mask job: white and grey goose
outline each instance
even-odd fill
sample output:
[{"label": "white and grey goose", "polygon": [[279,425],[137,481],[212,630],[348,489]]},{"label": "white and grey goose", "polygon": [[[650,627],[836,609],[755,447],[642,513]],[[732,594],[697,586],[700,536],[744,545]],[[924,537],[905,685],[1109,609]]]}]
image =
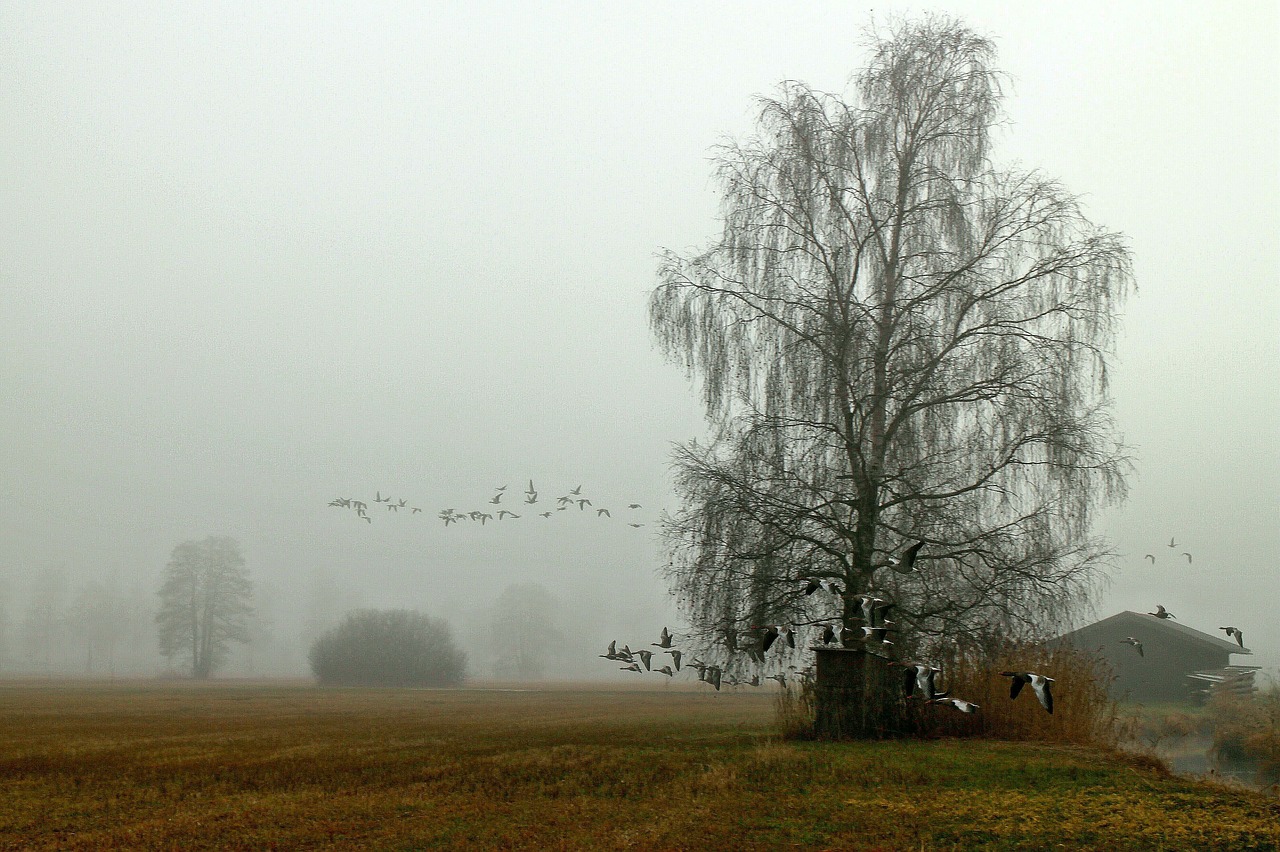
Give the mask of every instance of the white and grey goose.
[{"label": "white and grey goose", "polygon": [[1040,703],[1049,714],[1053,714],[1053,699],[1051,691],[1051,685],[1055,680],[1046,676],[1031,672],[1001,671],[1002,676],[1012,677],[1010,695],[1010,699],[1016,699],[1024,684],[1030,683]]},{"label": "white and grey goose", "polygon": [[1226,627],[1221,627],[1218,629],[1225,631],[1227,636],[1230,638],[1234,637],[1240,647],[1243,648],[1243,643],[1242,632],[1239,628],[1232,626],[1228,626]]},{"label": "white and grey goose", "polygon": [[919,552],[924,547],[925,541],[919,541],[906,549],[900,557],[890,559],[887,566],[898,573],[905,574],[909,574],[916,570],[915,566]]},{"label": "white and grey goose", "polygon": [[904,693],[908,698],[913,696],[914,692],[918,689],[924,699],[929,700],[936,698],[947,697],[945,693],[941,693],[936,690],[935,679],[940,670],[928,664],[922,663],[903,663],[895,661],[890,661],[890,665],[901,666],[905,668]]},{"label": "white and grey goose", "polygon": [[945,705],[951,706],[963,713],[976,713],[981,707],[977,704],[963,699],[948,697],[929,699],[926,703],[930,704]]}]

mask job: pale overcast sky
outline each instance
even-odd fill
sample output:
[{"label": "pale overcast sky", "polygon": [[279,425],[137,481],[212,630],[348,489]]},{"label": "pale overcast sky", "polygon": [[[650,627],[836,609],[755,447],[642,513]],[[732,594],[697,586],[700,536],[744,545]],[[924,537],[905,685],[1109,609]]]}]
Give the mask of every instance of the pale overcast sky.
[{"label": "pale overcast sky", "polygon": [[[1165,605],[1185,624],[1208,631],[1235,623],[1262,663],[1280,663],[1280,426],[1280,39],[1274,2],[1009,4],[765,3],[526,4],[119,4],[0,2],[0,544],[0,575],[18,595],[40,567],[66,562],[77,575],[158,574],[177,542],[214,533],[238,537],[257,581],[277,590],[284,621],[315,571],[331,573],[353,603],[414,606],[459,619],[513,582],[539,582],[564,600],[593,642],[671,619],[653,522],[670,497],[667,452],[701,428],[695,392],[652,348],[645,311],[659,248],[698,248],[717,232],[709,148],[753,128],[753,98],[789,78],[839,92],[865,59],[861,30],[891,14],[948,11],[995,39],[1012,85],[995,159],[1039,168],[1082,196],[1089,217],[1130,237],[1139,292],[1126,304],[1113,377],[1117,421],[1137,460],[1130,499],[1103,524],[1124,556],[1098,614]],[[602,505],[644,504],[641,530],[575,513],[549,522],[442,528],[436,511],[481,507],[499,484],[520,492],[532,476],[546,497],[578,484]],[[369,525],[324,504],[335,496],[372,497],[376,489],[410,499],[422,516],[377,515]]]}]

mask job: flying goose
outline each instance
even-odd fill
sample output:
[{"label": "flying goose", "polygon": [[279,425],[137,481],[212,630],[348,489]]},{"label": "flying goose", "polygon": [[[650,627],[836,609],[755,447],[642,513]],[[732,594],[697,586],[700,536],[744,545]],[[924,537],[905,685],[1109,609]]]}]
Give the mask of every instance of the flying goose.
[{"label": "flying goose", "polygon": [[[771,626],[765,627],[765,632],[762,638],[762,650],[767,652],[770,648],[780,636],[785,636],[787,643],[791,648],[795,648],[795,635],[794,631],[790,626],[784,625]],[[762,629],[758,627],[754,629]]]},{"label": "flying goose", "polygon": [[651,660],[654,652],[652,652],[642,649],[635,652],[640,658],[644,666],[646,671],[651,670]]},{"label": "flying goose", "polygon": [[905,668],[904,691],[905,697],[911,697],[917,688],[926,700],[941,697],[945,697],[935,689],[935,676],[940,670],[925,663],[904,663],[890,660],[890,665],[901,666]]},{"label": "flying goose", "polygon": [[827,579],[809,579],[804,592],[806,596],[811,595],[820,588],[834,596],[840,596],[842,592],[840,588],[834,581]]},{"label": "flying goose", "polygon": [[577,496],[580,495],[582,486],[580,483],[576,488],[569,490],[569,494]]},{"label": "flying goose", "polygon": [[1191,554],[1187,552],[1183,552],[1182,555],[1186,557],[1188,561],[1188,564],[1192,564],[1192,556]]},{"label": "flying goose", "polygon": [[1036,673],[1028,672],[1001,671],[1001,676],[1012,677],[1010,695],[1010,699],[1016,699],[1025,683],[1030,683],[1037,697],[1041,704],[1049,714],[1053,714],[1053,700],[1050,687],[1056,680]]},{"label": "flying goose", "polygon": [[891,559],[888,566],[898,573],[905,574],[909,574],[916,570],[915,565],[917,557],[925,542],[919,540],[917,543],[907,548],[903,553],[901,557]]},{"label": "flying goose", "polygon": [[659,642],[649,644],[664,649],[668,649],[672,647],[673,635],[669,633],[668,629],[664,626],[660,636]]},{"label": "flying goose", "polygon": [[667,675],[669,677],[673,677],[673,672],[670,666],[665,665],[654,671]]},{"label": "flying goose", "polygon": [[527,504],[533,504],[537,503],[537,496],[536,492],[531,494],[527,494],[524,502]]},{"label": "flying goose", "polygon": [[628,526],[635,528],[639,528],[644,526],[644,524],[640,523],[629,523]]},{"label": "flying goose", "polygon": [[630,509],[638,509],[643,507],[640,504],[636,503],[632,503],[628,505],[629,510]]},{"label": "flying goose", "polygon": [[1174,548],[1177,546],[1174,538],[1172,536],[1168,545],[1169,548]]},{"label": "flying goose", "polygon": [[1167,611],[1164,606],[1158,604],[1156,612],[1146,613],[1163,620],[1165,619],[1176,618],[1176,617]]},{"label": "flying goose", "polygon": [[670,649],[666,651],[672,658],[675,666],[675,670],[679,671],[681,667],[681,662],[682,652],[677,649]]},{"label": "flying goose", "polygon": [[925,703],[951,706],[963,713],[976,713],[981,707],[975,703],[957,698],[947,697],[931,699]]},{"label": "flying goose", "polygon": [[498,493],[490,500],[488,502],[495,505],[500,504],[501,499],[503,494]]},{"label": "flying goose", "polygon": [[499,510],[498,515],[498,520],[502,520],[505,516],[509,516],[513,518],[520,518],[521,516],[513,512],[503,509],[505,510]]},{"label": "flying goose", "polygon": [[1150,560],[1153,565],[1154,565],[1156,560],[1154,555],[1152,554],[1146,554],[1144,558]]},{"label": "flying goose", "polygon": [[1133,637],[1125,637],[1121,642],[1132,646],[1136,649],[1140,656],[1144,657],[1143,646],[1142,642]]},{"label": "flying goose", "polygon": [[602,516],[611,517],[610,509],[605,508],[598,508],[596,509],[598,517]]},{"label": "flying goose", "polygon": [[1243,644],[1242,633],[1240,629],[1232,626],[1222,627],[1218,629],[1225,631],[1228,637],[1234,637],[1241,648],[1244,648]]}]

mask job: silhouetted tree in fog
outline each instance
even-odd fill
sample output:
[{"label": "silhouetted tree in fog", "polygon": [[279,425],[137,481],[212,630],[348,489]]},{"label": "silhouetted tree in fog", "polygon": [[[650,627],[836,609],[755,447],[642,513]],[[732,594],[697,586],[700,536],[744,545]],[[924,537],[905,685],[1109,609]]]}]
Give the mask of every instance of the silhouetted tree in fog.
[{"label": "silhouetted tree in fog", "polygon": [[[989,158],[992,130],[1001,120],[1001,84],[992,43],[952,19],[927,18],[879,37],[849,100],[787,82],[776,99],[762,99],[756,138],[718,151],[724,232],[705,252],[665,255],[649,306],[652,331],[669,356],[700,377],[714,438],[678,447],[674,460],[683,506],[664,526],[670,555],[669,577],[702,644],[733,652],[757,642],[750,626],[831,617],[853,622],[859,613],[853,595],[874,588],[890,595],[906,647],[952,632],[1044,631],[1089,592],[1110,551],[1089,532],[1096,508],[1123,494],[1125,459],[1107,408],[1107,362],[1118,304],[1130,287],[1130,258],[1121,236],[1092,225],[1063,186],[1033,171],[997,168]],[[916,574],[874,573],[914,541],[926,542]],[[845,593],[804,595],[802,578],[829,578]]]},{"label": "silhouetted tree in fog", "polygon": [[558,626],[560,602],[539,583],[508,585],[495,602],[491,617],[486,626],[485,646],[494,656],[493,675],[500,679],[534,680],[543,678],[547,673],[548,665],[555,663],[566,640]]},{"label": "silhouetted tree in fog", "polygon": [[249,642],[248,618],[252,612],[252,585],[238,542],[228,537],[211,536],[201,541],[188,541],[176,546],[167,565],[159,595],[162,602],[155,616],[161,653],[170,658],[178,655],[190,658],[192,677],[206,679],[226,660],[232,642]]}]

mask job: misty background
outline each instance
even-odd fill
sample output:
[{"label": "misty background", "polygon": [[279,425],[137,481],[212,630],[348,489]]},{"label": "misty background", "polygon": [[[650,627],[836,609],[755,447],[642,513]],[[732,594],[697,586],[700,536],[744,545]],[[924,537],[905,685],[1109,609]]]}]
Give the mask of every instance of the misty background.
[{"label": "misty background", "polygon": [[[645,307],[660,248],[697,249],[718,231],[710,147],[753,131],[754,99],[789,78],[839,92],[863,59],[862,30],[895,14],[950,11],[996,41],[1010,84],[1007,127],[994,157],[1039,168],[1082,196],[1085,215],[1130,237],[1139,292],[1125,306],[1112,376],[1115,417],[1136,461],[1128,499],[1102,526],[1122,555],[1094,614],[1165,607],[1198,630],[1238,625],[1261,666],[1280,664],[1280,389],[1280,24],[1274,4],[1079,3],[1053,8],[986,3],[882,4],[575,4],[432,6],[390,3],[274,8],[239,2],[193,8],[0,2],[0,673],[154,674],[165,669],[152,620],[161,571],[177,543],[214,534],[240,541],[255,585],[255,641],[235,649],[226,675],[305,674],[308,642],[354,607],[409,607],[448,619],[477,676],[511,673],[494,624],[509,586],[531,587],[556,636],[545,677],[618,676],[595,655],[612,639],[644,645],[679,617],[661,577],[660,511],[675,508],[668,478],[669,447],[703,431],[697,389],[651,346]],[[482,508],[501,484],[516,502],[531,477],[546,502],[577,485],[614,519],[582,512],[444,527],[435,514]],[[326,504],[337,496],[368,501],[372,524]],[[423,508],[416,516],[373,508],[375,491]],[[628,528],[619,510],[634,501],[644,528]]]}]

